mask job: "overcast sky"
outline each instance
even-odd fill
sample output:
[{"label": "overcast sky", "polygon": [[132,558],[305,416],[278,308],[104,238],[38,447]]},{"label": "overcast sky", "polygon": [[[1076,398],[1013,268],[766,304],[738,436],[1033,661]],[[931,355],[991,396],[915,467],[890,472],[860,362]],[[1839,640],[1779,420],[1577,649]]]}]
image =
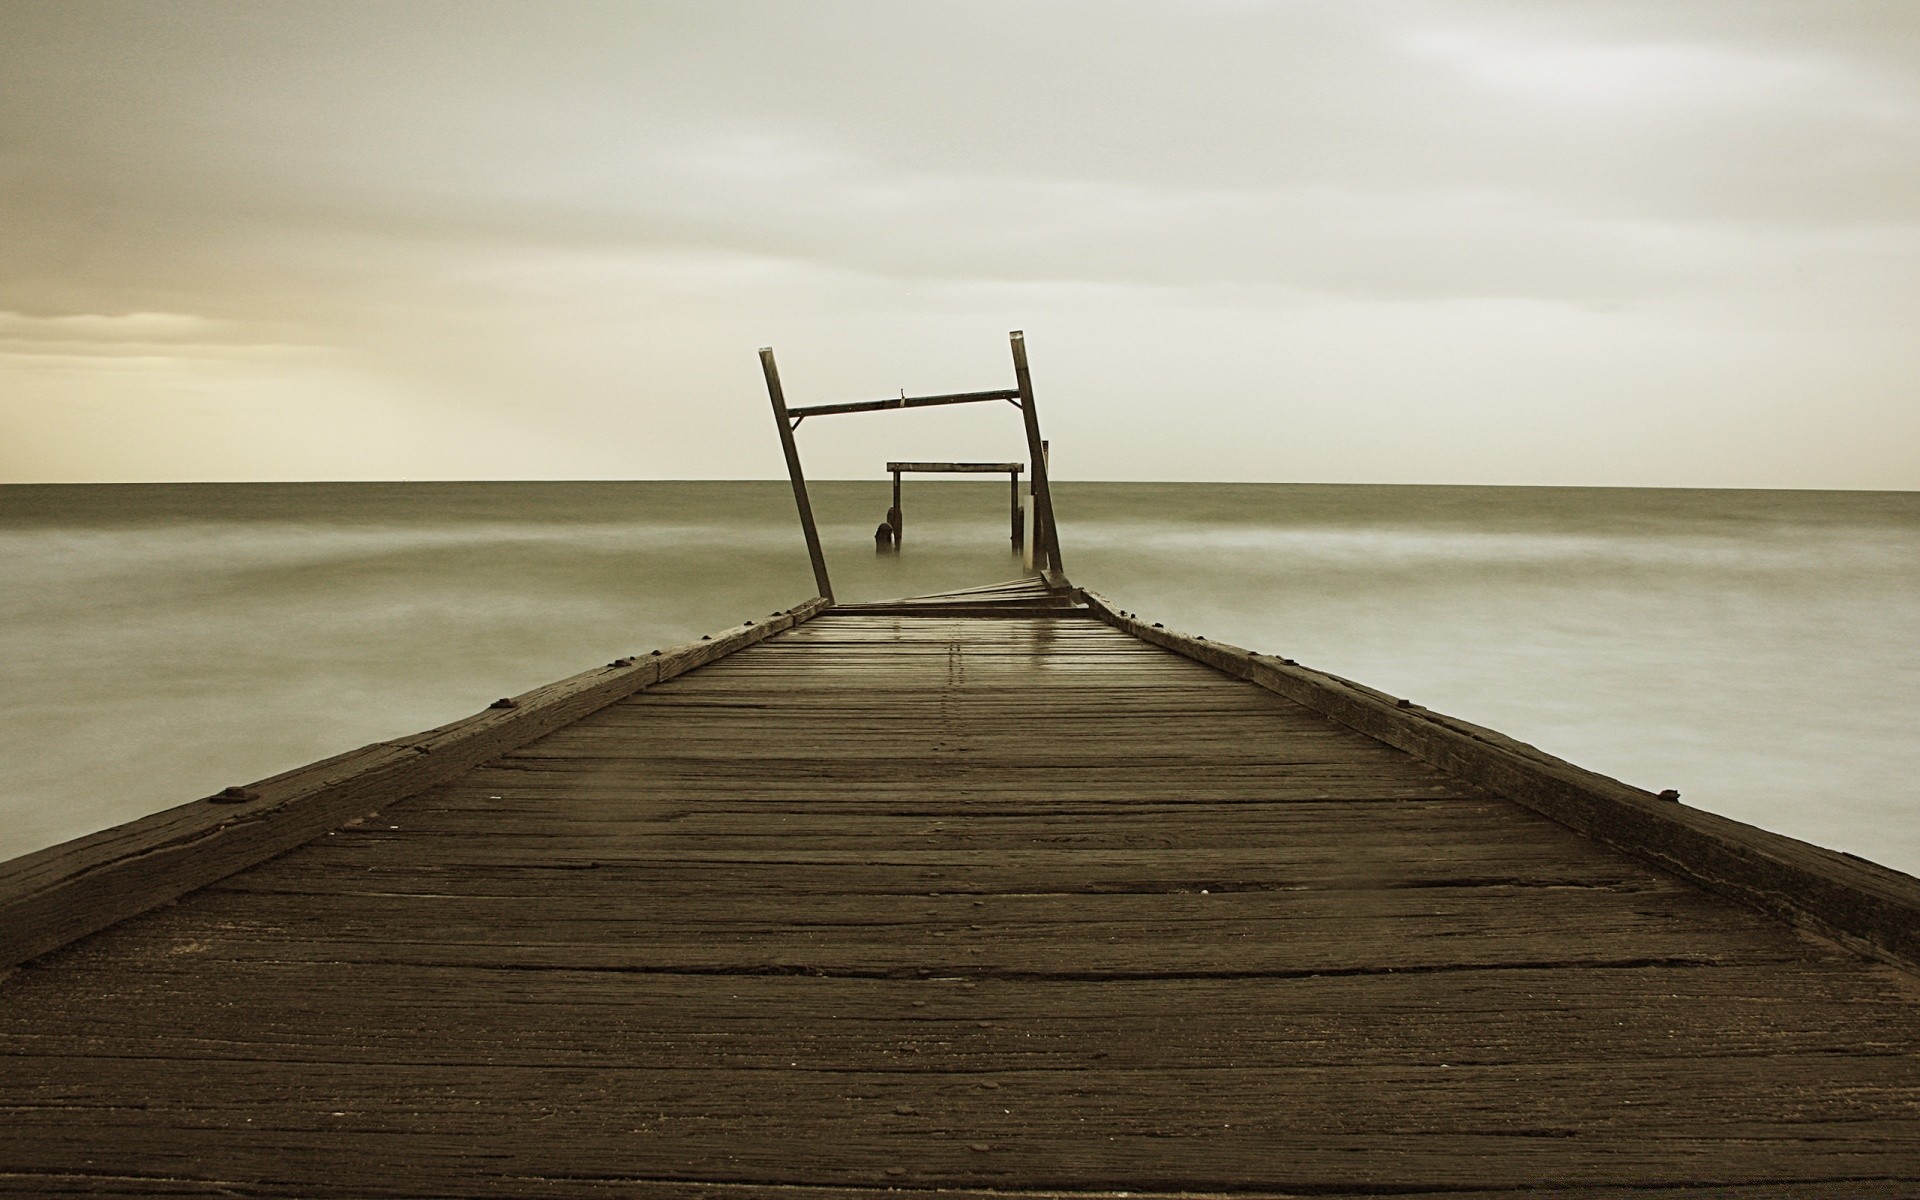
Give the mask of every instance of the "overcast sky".
[{"label": "overcast sky", "polygon": [[[0,6],[0,481],[776,477],[782,470],[754,351],[773,344],[793,404],[1008,386],[1007,330],[1026,330],[1042,416],[1062,478],[1913,488],[1920,485],[1920,4],[1907,0],[1225,0],[1207,2],[511,3],[9,0]],[[801,449],[818,477],[876,477],[886,458],[1025,457],[1012,408],[979,408],[808,421]]]}]

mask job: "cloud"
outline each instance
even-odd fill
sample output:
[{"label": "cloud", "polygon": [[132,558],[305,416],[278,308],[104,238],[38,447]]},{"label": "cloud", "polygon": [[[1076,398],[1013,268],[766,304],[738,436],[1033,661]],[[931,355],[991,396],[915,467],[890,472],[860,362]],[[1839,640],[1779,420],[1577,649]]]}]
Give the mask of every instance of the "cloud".
[{"label": "cloud", "polygon": [[0,312],[0,342],[30,345],[145,345],[203,340],[220,329],[222,324],[189,314],[146,312],[115,314],[78,314],[54,317],[37,317],[19,313]]},{"label": "cloud", "polygon": [[[12,361],[154,356],[211,363],[252,355],[298,377],[324,358],[353,364],[300,394],[373,378],[385,402],[441,413],[452,395],[497,418],[600,424],[644,395],[711,403],[737,385],[728,368],[671,361],[887,319],[916,332],[899,350],[933,355],[957,318],[1004,330],[1046,313],[1099,339],[1093,316],[1135,329],[1195,308],[1230,313],[1236,329],[1307,323],[1330,313],[1357,345],[1454,326],[1459,306],[1639,313],[1707,343],[1732,326],[1763,328],[1782,380],[1831,378],[1836,350],[1809,330],[1874,330],[1889,395],[1914,371],[1890,341],[1920,301],[1920,12],[1903,2],[1391,0],[1163,5],[1138,2],[704,4],[368,2],[132,5],[70,0],[0,7],[0,304],[0,344]],[[1621,366],[1657,380],[1662,362],[1643,344],[1620,341]],[[1489,346],[1461,344],[1427,372],[1470,374]],[[1368,402],[1397,413],[1410,393],[1383,380]],[[1112,332],[1108,354],[1142,354],[1137,337]],[[678,431],[668,398],[649,418]]]},{"label": "cloud", "polygon": [[1410,53],[1445,65],[1475,83],[1521,102],[1547,102],[1635,117],[1648,114],[1719,110],[1765,104],[1802,96],[1821,82],[1814,62],[1772,54],[1763,55],[1717,45],[1646,41],[1609,44],[1541,37],[1512,30],[1451,27],[1411,30],[1401,43]]}]

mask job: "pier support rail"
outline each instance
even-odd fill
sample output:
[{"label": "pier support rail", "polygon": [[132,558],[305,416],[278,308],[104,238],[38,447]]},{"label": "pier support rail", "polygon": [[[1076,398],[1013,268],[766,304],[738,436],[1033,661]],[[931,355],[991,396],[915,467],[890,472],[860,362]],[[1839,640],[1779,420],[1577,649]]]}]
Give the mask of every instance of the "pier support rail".
[{"label": "pier support rail", "polygon": [[676,647],[626,659],[497,702],[478,714],[417,734],[370,745],[0,864],[0,970],[53,950],[289,850],[552,732],[661,681],[668,680],[807,621],[830,607],[824,596]]},{"label": "pier support rail", "polygon": [[1578,766],[1502,734],[1292,661],[1165,628],[1119,609],[1101,595],[1083,590],[1075,594],[1106,624],[1290,699],[1466,781],[1485,787],[1615,850],[1868,956],[1920,974],[1920,879],[1843,852],[1833,851],[1726,817],[1682,806],[1672,794],[1662,797]]}]

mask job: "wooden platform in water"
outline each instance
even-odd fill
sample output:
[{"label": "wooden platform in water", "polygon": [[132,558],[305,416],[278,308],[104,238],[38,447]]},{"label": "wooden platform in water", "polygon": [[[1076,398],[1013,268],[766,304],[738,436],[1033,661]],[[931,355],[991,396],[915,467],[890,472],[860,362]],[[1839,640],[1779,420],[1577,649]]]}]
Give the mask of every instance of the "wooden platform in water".
[{"label": "wooden platform in water", "polygon": [[899,1189],[955,1194],[1517,1195],[1887,1197],[1920,1195],[1920,992],[1915,979],[1685,883],[1291,700],[1073,611],[954,618],[917,611],[824,615],[658,683],[302,846],[34,961],[0,982],[0,1194],[420,1197],[619,1195],[830,1200]]}]

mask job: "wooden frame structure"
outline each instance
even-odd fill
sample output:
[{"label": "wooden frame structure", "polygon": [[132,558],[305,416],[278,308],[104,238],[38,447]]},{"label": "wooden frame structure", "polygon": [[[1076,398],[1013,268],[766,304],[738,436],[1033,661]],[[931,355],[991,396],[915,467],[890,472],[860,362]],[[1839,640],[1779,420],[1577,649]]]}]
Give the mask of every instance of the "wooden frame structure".
[{"label": "wooden frame structure", "polygon": [[815,518],[813,514],[795,438],[796,430],[806,417],[997,401],[1006,401],[1021,409],[1032,469],[1030,482],[1034,500],[1034,565],[1054,590],[1067,590],[1054,519],[1044,445],[1039,426],[1022,330],[1008,334],[1015,373],[1015,388],[911,397],[904,395],[882,399],[788,408],[771,346],[758,351],[819,595],[832,602],[833,594]]},{"label": "wooden frame structure", "polygon": [[1020,479],[1026,464],[1015,462],[992,463],[980,462],[888,462],[887,469],[892,475],[892,504],[890,516],[894,524],[895,545],[903,544],[904,532],[902,497],[902,473],[918,473],[1007,474],[1010,478],[1010,502],[1011,542],[1014,552],[1019,552],[1025,543],[1024,514],[1019,495]]}]

